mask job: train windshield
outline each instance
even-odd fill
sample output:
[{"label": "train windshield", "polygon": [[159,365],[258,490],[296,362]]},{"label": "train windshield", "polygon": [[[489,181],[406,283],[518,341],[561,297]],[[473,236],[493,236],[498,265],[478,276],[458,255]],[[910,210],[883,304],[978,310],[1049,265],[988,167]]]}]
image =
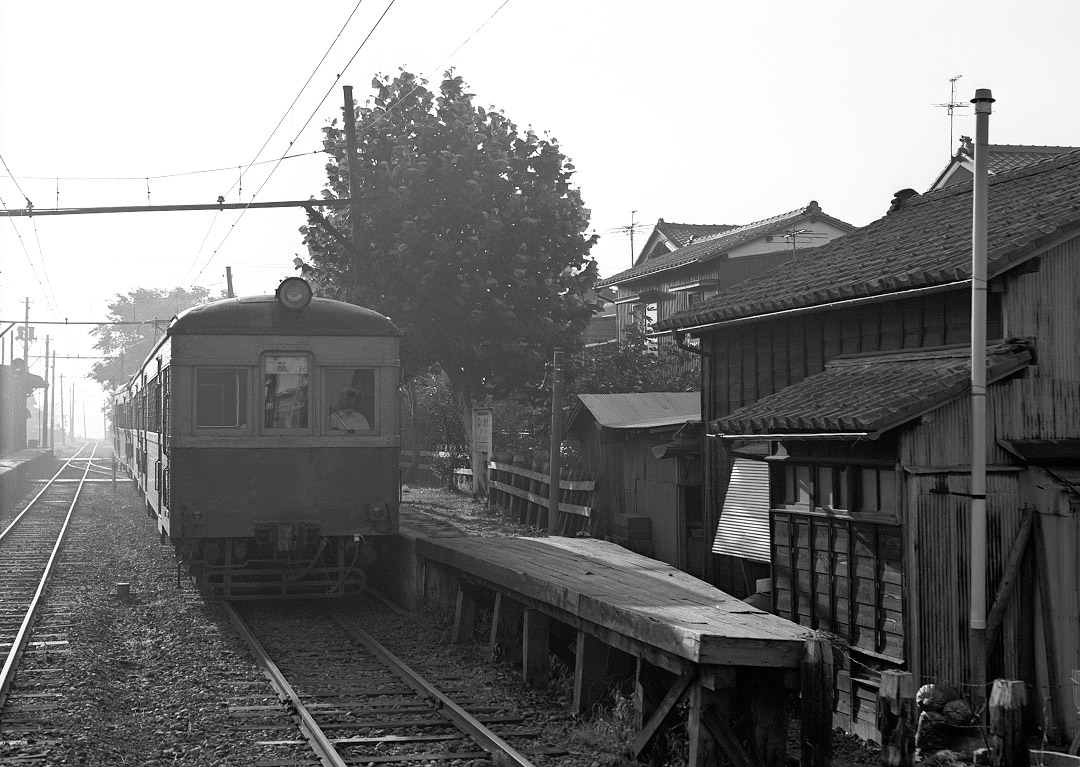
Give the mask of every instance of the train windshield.
[{"label": "train windshield", "polygon": [[322,372],[324,392],[323,400],[327,409],[325,427],[328,433],[335,435],[345,435],[360,432],[370,433],[375,428],[375,401],[374,368],[324,368]]},{"label": "train windshield", "polygon": [[264,428],[276,430],[309,429],[309,358],[305,355],[269,355],[264,358],[263,372],[264,376]]}]

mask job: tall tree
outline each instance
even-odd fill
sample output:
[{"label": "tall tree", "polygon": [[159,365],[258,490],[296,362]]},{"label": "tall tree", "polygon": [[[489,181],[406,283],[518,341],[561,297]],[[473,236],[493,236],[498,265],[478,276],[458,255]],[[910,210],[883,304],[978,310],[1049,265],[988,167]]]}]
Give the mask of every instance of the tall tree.
[{"label": "tall tree", "polygon": [[[357,189],[352,193],[359,206],[358,272],[353,271],[351,255],[314,220],[302,229],[313,266],[311,273],[331,295],[373,308],[391,317],[404,332],[403,361],[410,375],[438,365],[447,375],[463,420],[473,402],[537,384],[554,347],[574,350],[593,308],[596,265],[588,254],[596,238],[585,234],[589,214],[571,180],[574,168],[554,141],[528,130],[523,133],[503,113],[476,107],[461,78],[449,71],[434,94],[423,80],[403,71],[395,79],[380,75],[372,83],[376,96],[357,112]],[[348,198],[349,187],[345,132],[335,119],[325,130],[324,146],[331,156],[324,198]],[[351,231],[348,210],[329,214],[331,224],[342,234]]]},{"label": "tall tree", "polygon": [[189,290],[179,287],[169,290],[142,288],[133,289],[126,294],[117,294],[115,300],[108,305],[108,321],[89,332],[97,338],[94,345],[107,359],[95,363],[88,377],[99,382],[105,390],[112,390],[128,380],[149,353],[171,319],[185,309],[212,300],[210,290],[196,286]]}]

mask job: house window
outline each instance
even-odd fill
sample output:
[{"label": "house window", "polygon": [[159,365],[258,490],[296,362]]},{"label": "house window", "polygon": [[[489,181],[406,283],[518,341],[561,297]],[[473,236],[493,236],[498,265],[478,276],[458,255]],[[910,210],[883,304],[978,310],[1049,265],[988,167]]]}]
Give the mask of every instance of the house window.
[{"label": "house window", "polygon": [[790,463],[786,462],[774,469],[773,490],[773,504],[775,508],[797,509],[827,513],[896,515],[899,503],[896,473],[891,470],[868,467]]},{"label": "house window", "polygon": [[703,293],[700,291],[693,291],[687,293],[687,305],[692,306],[702,301],[703,299]]}]

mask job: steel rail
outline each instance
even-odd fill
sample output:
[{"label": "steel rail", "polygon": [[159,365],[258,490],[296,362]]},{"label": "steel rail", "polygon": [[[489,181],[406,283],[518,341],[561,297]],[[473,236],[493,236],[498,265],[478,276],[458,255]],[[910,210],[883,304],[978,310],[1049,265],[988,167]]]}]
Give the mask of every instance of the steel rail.
[{"label": "steel rail", "polygon": [[257,664],[281,698],[290,702],[293,710],[300,720],[299,727],[320,760],[327,767],[346,767],[347,763],[337,751],[330,740],[315,721],[295,691],[278,668],[249,627],[229,601],[222,602],[230,620],[240,633],[251,649]]},{"label": "steel rail", "polygon": [[520,767],[534,767],[533,763],[434,686],[415,672],[351,619],[339,612],[332,614],[338,624],[390,668],[407,684],[423,696],[437,700],[440,705],[438,713],[476,741],[484,750],[493,755],[497,764],[508,764]]},{"label": "steel rail", "polygon": [[2,540],[15,526],[21,519],[59,477],[76,459],[81,452],[88,446],[85,444],[70,458],[69,458],[37,494],[3,531],[0,531],[0,540]]},{"label": "steel rail", "polygon": [[[81,482],[77,487],[37,588],[14,640],[0,673],[0,709],[4,705],[25,646],[29,638],[32,625],[48,583],[54,571],[57,558],[71,521],[74,510],[82,491],[90,465],[97,447],[95,442]],[[54,482],[62,471],[71,463],[74,457],[67,461],[61,469],[31,501],[27,506],[0,536],[6,535],[12,528]],[[78,451],[81,453],[85,446]]]}]

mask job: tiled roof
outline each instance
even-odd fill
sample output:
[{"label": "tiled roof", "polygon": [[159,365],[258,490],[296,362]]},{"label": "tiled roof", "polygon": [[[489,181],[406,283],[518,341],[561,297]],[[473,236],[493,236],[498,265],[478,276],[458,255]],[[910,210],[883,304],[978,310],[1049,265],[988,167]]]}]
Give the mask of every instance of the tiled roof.
[{"label": "tiled roof", "polygon": [[[656,330],[680,329],[830,303],[840,300],[878,295],[970,279],[971,266],[972,185],[971,181],[908,199],[900,209],[864,227],[814,249],[812,258],[798,259],[740,283],[695,306],[656,323]],[[1043,245],[1067,233],[1080,230],[1080,149],[989,178],[988,204],[988,277],[1000,274]]]},{"label": "tiled roof", "polygon": [[736,228],[738,225],[720,224],[691,224],[667,222],[660,218],[655,227],[677,247],[682,247],[697,239],[715,235]]},{"label": "tiled roof", "polygon": [[600,425],[610,428],[643,428],[679,424],[700,419],[700,394],[696,392],[653,392],[649,393],[581,394],[578,398]]},{"label": "tiled roof", "polygon": [[[965,346],[936,349],[838,357],[828,363],[825,370],[753,403],[713,422],[713,429],[724,434],[790,434],[794,437],[813,434],[867,434],[877,436],[970,391],[970,348]],[[1030,348],[1022,341],[1007,341],[987,346],[987,381],[991,382],[1020,370],[1032,360]]]},{"label": "tiled roof", "polygon": [[1023,167],[1047,158],[1076,150],[1077,147],[1044,146],[1022,145],[988,145],[988,164],[990,172],[996,174]]},{"label": "tiled roof", "polygon": [[850,226],[845,223],[824,215],[815,200],[805,207],[707,236],[699,237],[690,244],[656,258],[650,259],[614,276],[597,281],[596,285],[601,286],[622,283],[647,275],[692,263],[698,263],[711,259],[752,240],[773,234],[783,234],[791,223],[811,215],[826,219],[842,228]]}]

